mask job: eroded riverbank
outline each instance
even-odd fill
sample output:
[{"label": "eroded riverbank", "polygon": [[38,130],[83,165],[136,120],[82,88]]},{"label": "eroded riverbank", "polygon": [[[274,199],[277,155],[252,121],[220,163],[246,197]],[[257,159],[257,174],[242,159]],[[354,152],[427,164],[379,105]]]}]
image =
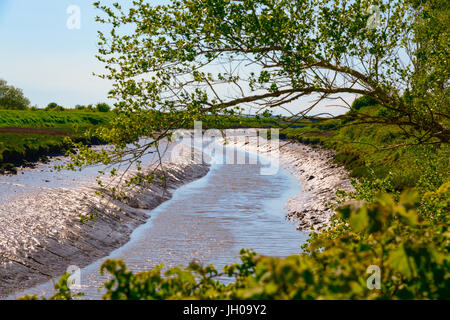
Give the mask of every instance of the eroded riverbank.
[{"label": "eroded riverbank", "polygon": [[[298,224],[298,229],[305,231],[316,230],[329,226],[331,218],[334,212],[331,206],[337,190],[343,190],[347,192],[355,191],[350,181],[348,173],[343,166],[337,165],[334,161],[334,152],[331,150],[316,148],[296,143],[279,140],[277,144],[261,138],[257,139],[250,139],[237,135],[228,139],[220,141],[228,146],[251,152],[258,153],[270,159],[277,161],[297,178],[302,187],[302,191],[295,196],[289,199],[286,204],[287,216],[291,221]],[[245,132],[246,130],[241,129],[234,132]]]},{"label": "eroded riverbank", "polygon": [[[205,164],[196,164],[186,156],[174,162],[164,164],[166,180],[164,184],[160,179],[133,188],[121,201],[112,199],[104,194],[96,194],[98,187],[95,182],[95,170],[84,177],[83,174],[76,175],[69,172],[54,173],[50,165],[40,172],[36,170],[13,179],[2,179],[0,185],[2,196],[0,200],[0,229],[2,235],[0,239],[0,297],[62,275],[69,265],[85,266],[127,243],[133,230],[148,220],[148,210],[152,209],[171,197],[171,190],[202,177],[208,172],[209,166]],[[158,174],[159,169],[155,172],[155,164],[150,164],[145,171]],[[87,217],[95,214],[95,219],[81,222],[81,217]],[[41,181],[36,181],[37,176],[45,178]]]}]

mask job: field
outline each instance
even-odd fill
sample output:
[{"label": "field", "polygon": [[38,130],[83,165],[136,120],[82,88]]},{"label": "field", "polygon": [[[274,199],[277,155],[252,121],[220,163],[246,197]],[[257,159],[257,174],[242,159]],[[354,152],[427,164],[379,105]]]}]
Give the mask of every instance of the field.
[{"label": "field", "polygon": [[62,154],[67,150],[68,144],[65,140],[66,137],[70,137],[76,141],[97,142],[86,134],[89,129],[95,128],[95,126],[107,124],[112,113],[69,111],[58,112],[38,111],[0,110],[0,171],[4,171],[15,172],[15,167],[40,160],[45,160],[47,156]]},{"label": "field", "polygon": [[[45,161],[48,156],[60,155],[67,151],[69,145],[64,138],[69,137],[75,141],[81,141],[92,144],[102,143],[90,132],[102,125],[107,125],[114,112],[96,112],[69,110],[63,111],[23,110],[0,110],[0,172],[16,173],[15,167],[22,165],[29,165],[33,162],[40,161]],[[227,128],[250,127],[277,127],[277,120],[268,118],[259,119],[248,117],[229,117],[224,122],[209,118],[204,121],[204,128],[210,128],[223,127]]]}]

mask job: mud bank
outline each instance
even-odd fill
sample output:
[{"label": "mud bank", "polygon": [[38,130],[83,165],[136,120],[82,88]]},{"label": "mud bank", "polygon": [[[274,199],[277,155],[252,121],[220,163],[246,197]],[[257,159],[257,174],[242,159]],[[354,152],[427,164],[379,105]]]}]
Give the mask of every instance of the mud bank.
[{"label": "mud bank", "polygon": [[335,197],[336,190],[354,191],[353,186],[351,185],[348,173],[344,167],[337,165],[334,161],[334,151],[319,148],[315,148],[297,143],[288,142],[279,140],[279,152],[276,151],[278,145],[268,142],[263,139],[249,139],[238,135],[223,142],[229,146],[257,153],[270,159],[276,161],[275,157],[279,158],[279,164],[292,173],[299,181],[302,187],[302,191],[287,202],[286,209],[288,212],[287,218],[293,222],[298,224],[297,229],[304,231],[318,230],[330,225],[330,221],[334,212],[330,205]]},{"label": "mud bank", "polygon": [[[67,270],[68,266],[75,265],[81,268],[104,256],[128,242],[132,231],[150,218],[146,211],[154,208],[171,197],[171,190],[202,177],[209,171],[209,166],[195,163],[187,158],[164,164],[165,183],[156,178],[150,183],[143,183],[126,192],[126,196],[117,201],[104,194],[95,194],[99,189],[94,182],[84,183],[76,188],[43,188],[22,194],[2,197],[0,205],[0,296],[5,296],[51,279],[56,279]],[[164,174],[154,166],[150,166],[145,170],[159,176]],[[81,222],[81,217],[85,218],[94,215],[95,219]]]}]

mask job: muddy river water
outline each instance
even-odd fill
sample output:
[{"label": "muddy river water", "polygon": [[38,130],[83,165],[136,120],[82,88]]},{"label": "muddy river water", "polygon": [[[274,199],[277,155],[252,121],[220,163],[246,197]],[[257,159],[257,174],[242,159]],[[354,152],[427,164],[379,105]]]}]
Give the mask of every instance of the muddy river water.
[{"label": "muddy river water", "polygon": [[[157,265],[174,266],[185,265],[194,260],[207,264],[212,264],[221,269],[224,265],[239,262],[239,252],[241,248],[251,248],[260,254],[274,256],[286,256],[300,252],[300,247],[309,234],[296,230],[295,225],[285,219],[285,212],[283,208],[287,200],[301,191],[298,180],[286,170],[280,167],[275,175],[261,175],[260,171],[264,158],[253,154],[246,154],[247,158],[256,157],[258,164],[212,164],[209,173],[202,178],[173,191],[173,197],[156,208],[148,211],[149,217],[148,221],[133,231],[129,242],[106,257],[95,262],[81,270],[81,291],[85,293],[85,299],[101,299],[102,291],[98,289],[107,278],[99,276],[99,267],[106,258],[122,258],[130,269],[137,271],[147,270]],[[12,298],[30,293],[47,296],[53,294],[53,285],[51,281],[16,294]],[[91,170],[83,175],[94,175],[96,170]]]}]

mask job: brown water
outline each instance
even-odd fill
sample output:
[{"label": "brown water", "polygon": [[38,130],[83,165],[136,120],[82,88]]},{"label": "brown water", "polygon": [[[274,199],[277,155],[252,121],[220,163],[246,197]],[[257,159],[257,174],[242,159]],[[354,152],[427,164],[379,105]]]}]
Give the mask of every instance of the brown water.
[{"label": "brown water", "polygon": [[[147,223],[137,228],[126,245],[111,253],[108,258],[122,258],[130,269],[137,271],[147,270],[159,264],[170,266],[186,265],[194,259],[205,264],[213,263],[217,267],[221,269],[224,265],[240,261],[238,256],[240,248],[251,248],[261,254],[273,256],[286,256],[300,252],[300,247],[307,237],[307,233],[297,231],[293,224],[285,220],[286,212],[282,209],[289,198],[300,192],[298,181],[289,173],[281,167],[276,175],[264,176],[260,174],[261,162],[256,165],[221,165],[213,164],[209,173],[203,178],[180,188],[175,191],[172,198],[148,213],[150,217]],[[105,257],[81,270],[81,291],[85,293],[87,299],[99,299],[102,294],[98,289],[107,278],[100,276],[98,270]],[[53,293],[52,283],[49,282],[15,295],[18,296],[31,293],[48,296]]]}]

